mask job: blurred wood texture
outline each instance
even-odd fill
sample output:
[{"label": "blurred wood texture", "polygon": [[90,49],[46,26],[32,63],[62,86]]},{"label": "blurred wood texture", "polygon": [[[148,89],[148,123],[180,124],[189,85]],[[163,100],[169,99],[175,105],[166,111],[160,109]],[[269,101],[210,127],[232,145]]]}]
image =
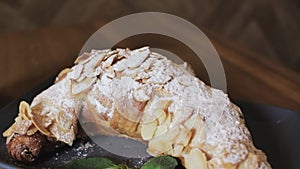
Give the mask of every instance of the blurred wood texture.
[{"label": "blurred wood texture", "polygon": [[[0,102],[2,106],[42,82],[53,76],[66,67],[72,66],[74,60],[85,42],[104,22],[90,22],[92,23],[58,27],[51,27],[28,31],[23,31],[0,34],[0,75],[2,78],[0,82]],[[221,57],[225,69],[228,87],[228,93],[231,98],[259,103],[263,103],[282,107],[294,110],[300,112],[300,83],[299,74],[280,64],[272,61],[265,57],[250,50],[246,49],[235,43],[206,29],[204,31],[212,41]],[[161,45],[175,50],[174,51],[178,50],[178,46],[161,42]],[[134,44],[134,40],[126,42],[129,44]],[[204,71],[203,76],[204,81],[207,81]],[[147,45],[140,42],[138,45]],[[118,45],[122,46],[122,42]]]},{"label": "blurred wood texture", "polygon": [[78,24],[100,21],[105,23],[125,15],[138,12],[153,11],[170,13],[186,19],[201,28],[203,27],[208,29],[242,45],[258,53],[262,54],[261,56],[275,61],[285,65],[294,70],[300,72],[300,0],[241,0],[237,1],[219,0],[144,0],[140,1],[136,0],[124,0],[120,1],[102,0],[67,0],[63,1],[59,0],[0,0],[0,32],[8,32],[22,30],[34,30],[42,27]]}]

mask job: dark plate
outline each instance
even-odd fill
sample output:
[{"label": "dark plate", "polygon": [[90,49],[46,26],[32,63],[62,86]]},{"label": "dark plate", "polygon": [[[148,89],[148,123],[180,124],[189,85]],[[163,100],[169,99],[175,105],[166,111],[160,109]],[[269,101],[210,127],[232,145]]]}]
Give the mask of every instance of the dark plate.
[{"label": "dark plate", "polygon": [[[255,145],[266,153],[270,162],[274,169],[300,169],[300,116],[298,113],[288,110],[276,107],[239,101],[234,101],[242,110],[244,114],[247,126],[252,134]],[[8,156],[5,146],[5,140],[2,136],[0,139],[0,168],[52,168],[72,159],[97,156],[103,156],[111,158],[118,162],[126,162],[134,166],[138,166],[147,159],[130,159],[114,155],[96,146],[91,147],[85,142],[79,140],[75,142],[74,147],[64,147],[57,152],[49,153],[42,157],[39,161],[34,164],[28,165],[17,163],[11,160]],[[0,133],[7,129],[13,122],[18,112],[18,105],[21,100],[31,101],[34,96],[52,84],[53,79],[50,80],[40,85],[29,93],[9,104],[0,111]],[[79,150],[82,145],[87,146],[87,149]]]}]

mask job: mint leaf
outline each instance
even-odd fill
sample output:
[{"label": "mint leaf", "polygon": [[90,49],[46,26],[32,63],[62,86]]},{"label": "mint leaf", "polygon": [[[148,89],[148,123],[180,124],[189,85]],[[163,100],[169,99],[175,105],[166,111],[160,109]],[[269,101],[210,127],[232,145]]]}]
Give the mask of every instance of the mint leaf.
[{"label": "mint leaf", "polygon": [[106,168],[104,169],[132,169],[128,167],[128,166],[124,164],[120,164],[112,167]]},{"label": "mint leaf", "polygon": [[97,169],[127,169],[122,166],[124,165],[117,165],[112,161],[109,159],[101,157],[92,157],[94,158],[90,158],[73,160],[57,168],[60,169]]},{"label": "mint leaf", "polygon": [[158,157],[155,157],[151,159],[142,166],[141,169],[174,169],[178,164],[176,159],[172,157],[168,156],[162,156]]}]

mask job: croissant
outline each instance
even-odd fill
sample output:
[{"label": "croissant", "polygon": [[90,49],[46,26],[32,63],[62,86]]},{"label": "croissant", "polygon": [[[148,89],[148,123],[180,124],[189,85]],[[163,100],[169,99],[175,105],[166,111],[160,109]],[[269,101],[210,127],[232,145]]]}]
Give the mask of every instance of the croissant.
[{"label": "croissant", "polygon": [[123,49],[109,50],[93,50],[89,53],[84,53],[76,59],[73,67],[65,69],[57,76],[54,84],[35,97],[30,105],[24,101],[20,103],[19,112],[14,124],[2,134],[7,138],[7,148],[11,157],[19,161],[32,162],[39,156],[41,149],[47,140],[52,140],[62,142],[71,146],[78,134],[78,117],[82,125],[89,124],[89,130],[85,130],[90,134],[95,134],[99,133],[116,136],[124,136],[144,141],[148,144],[147,152],[153,156],[168,155],[179,158],[187,169],[210,169],[219,168],[242,169],[267,169],[271,168],[264,153],[255,148],[241,112],[237,106],[230,102],[229,98],[220,90],[209,87],[193,75],[186,63],[177,65],[158,53],[151,52],[147,46],[136,50]]}]

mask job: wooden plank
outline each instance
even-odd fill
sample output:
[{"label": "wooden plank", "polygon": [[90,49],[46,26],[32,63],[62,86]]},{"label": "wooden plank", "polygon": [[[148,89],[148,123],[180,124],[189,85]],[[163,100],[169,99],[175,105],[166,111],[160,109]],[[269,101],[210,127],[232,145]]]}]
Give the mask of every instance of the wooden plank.
[{"label": "wooden plank", "polygon": [[[37,85],[41,82],[54,75],[66,66],[71,66],[73,61],[78,54],[82,46],[91,34],[99,28],[100,23],[90,23],[92,24],[76,25],[65,27],[58,27],[39,29],[40,30],[0,34],[0,75],[2,79],[0,82],[0,105],[2,106]],[[246,100],[254,102],[270,104],[295,110],[300,112],[300,98],[299,93],[300,89],[299,74],[292,71],[280,65],[267,60],[256,54],[248,51],[235,44],[206,30],[219,53],[224,64],[227,80],[229,94],[231,98]]]},{"label": "wooden plank", "polygon": [[210,36],[213,41],[213,43],[221,56],[225,68],[228,85],[229,94],[234,98],[246,100],[250,100],[254,102],[274,105],[300,111],[300,97],[299,93],[300,89],[300,74],[289,69],[264,57],[250,51],[219,36]]}]

